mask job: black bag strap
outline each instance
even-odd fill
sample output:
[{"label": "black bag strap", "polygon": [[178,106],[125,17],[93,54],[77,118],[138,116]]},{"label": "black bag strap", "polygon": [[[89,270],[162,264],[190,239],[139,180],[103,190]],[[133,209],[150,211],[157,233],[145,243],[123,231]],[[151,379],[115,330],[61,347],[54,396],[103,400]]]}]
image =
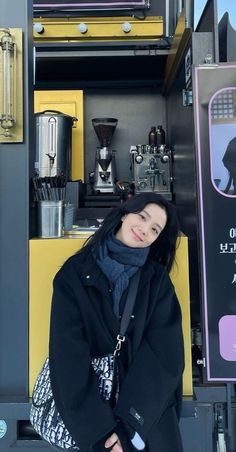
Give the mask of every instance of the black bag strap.
[{"label": "black bag strap", "polygon": [[127,298],[121,320],[120,327],[120,331],[118,335],[117,336],[117,342],[116,347],[114,352],[114,356],[115,356],[119,355],[121,348],[122,344],[125,340],[126,339],[125,334],[127,330],[135,302],[138,287],[141,273],[141,272],[140,268],[131,279],[130,282],[128,290]]}]

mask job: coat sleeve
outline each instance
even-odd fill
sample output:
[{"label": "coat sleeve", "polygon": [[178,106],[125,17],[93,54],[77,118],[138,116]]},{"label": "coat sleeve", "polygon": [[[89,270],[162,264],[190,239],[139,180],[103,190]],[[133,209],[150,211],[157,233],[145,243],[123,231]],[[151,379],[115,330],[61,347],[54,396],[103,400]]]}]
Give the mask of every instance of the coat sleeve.
[{"label": "coat sleeve", "polygon": [[[54,399],[58,410],[69,432],[81,451],[87,450],[108,433],[117,425],[112,411],[108,403],[102,400],[99,393],[97,379],[90,363],[91,360],[89,348],[86,339],[78,304],[71,285],[72,275],[67,276],[62,268],[55,278],[53,284],[53,292],[50,327],[49,358],[51,383]],[[83,287],[81,284],[81,296],[83,296]],[[77,278],[75,283],[80,284],[79,278]]]},{"label": "coat sleeve", "polygon": [[153,425],[159,421],[166,408],[175,402],[175,393],[181,385],[183,368],[184,368],[184,352],[181,321],[181,313],[179,304],[172,284],[168,275],[164,273],[159,291],[156,295],[156,305],[146,328],[143,338],[131,364],[123,383],[118,402],[115,412],[117,416],[139,433],[143,440],[146,441]]}]

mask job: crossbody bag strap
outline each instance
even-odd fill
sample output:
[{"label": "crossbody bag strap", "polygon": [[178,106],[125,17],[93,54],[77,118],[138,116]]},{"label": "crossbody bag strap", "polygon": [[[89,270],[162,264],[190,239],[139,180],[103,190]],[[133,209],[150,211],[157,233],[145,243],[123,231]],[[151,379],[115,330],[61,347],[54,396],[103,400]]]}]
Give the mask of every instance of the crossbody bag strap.
[{"label": "crossbody bag strap", "polygon": [[121,348],[122,344],[125,340],[126,339],[125,334],[127,330],[130,320],[135,302],[136,297],[140,278],[141,272],[140,268],[131,279],[129,285],[127,297],[120,325],[120,331],[118,335],[117,336],[117,342],[116,347],[114,352],[114,356],[115,356],[119,355]]}]

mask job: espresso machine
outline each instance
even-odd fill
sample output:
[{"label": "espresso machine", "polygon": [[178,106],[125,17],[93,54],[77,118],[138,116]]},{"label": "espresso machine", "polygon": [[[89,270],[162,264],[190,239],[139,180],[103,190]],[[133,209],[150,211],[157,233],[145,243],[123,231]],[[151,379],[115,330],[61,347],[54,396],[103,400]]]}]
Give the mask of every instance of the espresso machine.
[{"label": "espresso machine", "polygon": [[171,185],[172,180],[171,167],[171,152],[167,149],[165,145],[155,146],[151,146],[145,144],[141,145],[132,145],[130,149],[132,174],[135,186],[135,193],[146,192],[154,192],[159,193],[166,197],[168,200],[172,200]]},{"label": "espresso machine", "polygon": [[115,184],[116,175],[115,164],[115,151],[109,149],[110,143],[118,122],[118,120],[114,118],[95,118],[91,120],[100,144],[96,151],[95,164],[95,168],[93,178],[93,189],[94,193],[114,193],[116,189]]}]

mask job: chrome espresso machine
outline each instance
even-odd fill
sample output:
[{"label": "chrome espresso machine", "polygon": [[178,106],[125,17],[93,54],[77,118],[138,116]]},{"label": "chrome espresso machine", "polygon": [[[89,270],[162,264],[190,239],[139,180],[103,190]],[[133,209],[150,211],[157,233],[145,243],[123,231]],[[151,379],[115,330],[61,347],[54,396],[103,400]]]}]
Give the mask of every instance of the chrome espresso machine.
[{"label": "chrome espresso machine", "polygon": [[114,118],[95,118],[91,120],[100,144],[96,151],[95,163],[95,167],[93,175],[93,191],[96,193],[115,193],[116,188],[115,185],[116,178],[115,157],[115,151],[108,148],[117,125],[118,120]]},{"label": "chrome espresso machine", "polygon": [[164,143],[159,146],[151,146],[146,144],[138,145],[132,145],[130,148],[131,162],[131,166],[136,193],[143,192],[154,192],[159,193],[166,197],[168,200],[172,200],[171,184],[172,180],[171,165],[171,152]]}]

